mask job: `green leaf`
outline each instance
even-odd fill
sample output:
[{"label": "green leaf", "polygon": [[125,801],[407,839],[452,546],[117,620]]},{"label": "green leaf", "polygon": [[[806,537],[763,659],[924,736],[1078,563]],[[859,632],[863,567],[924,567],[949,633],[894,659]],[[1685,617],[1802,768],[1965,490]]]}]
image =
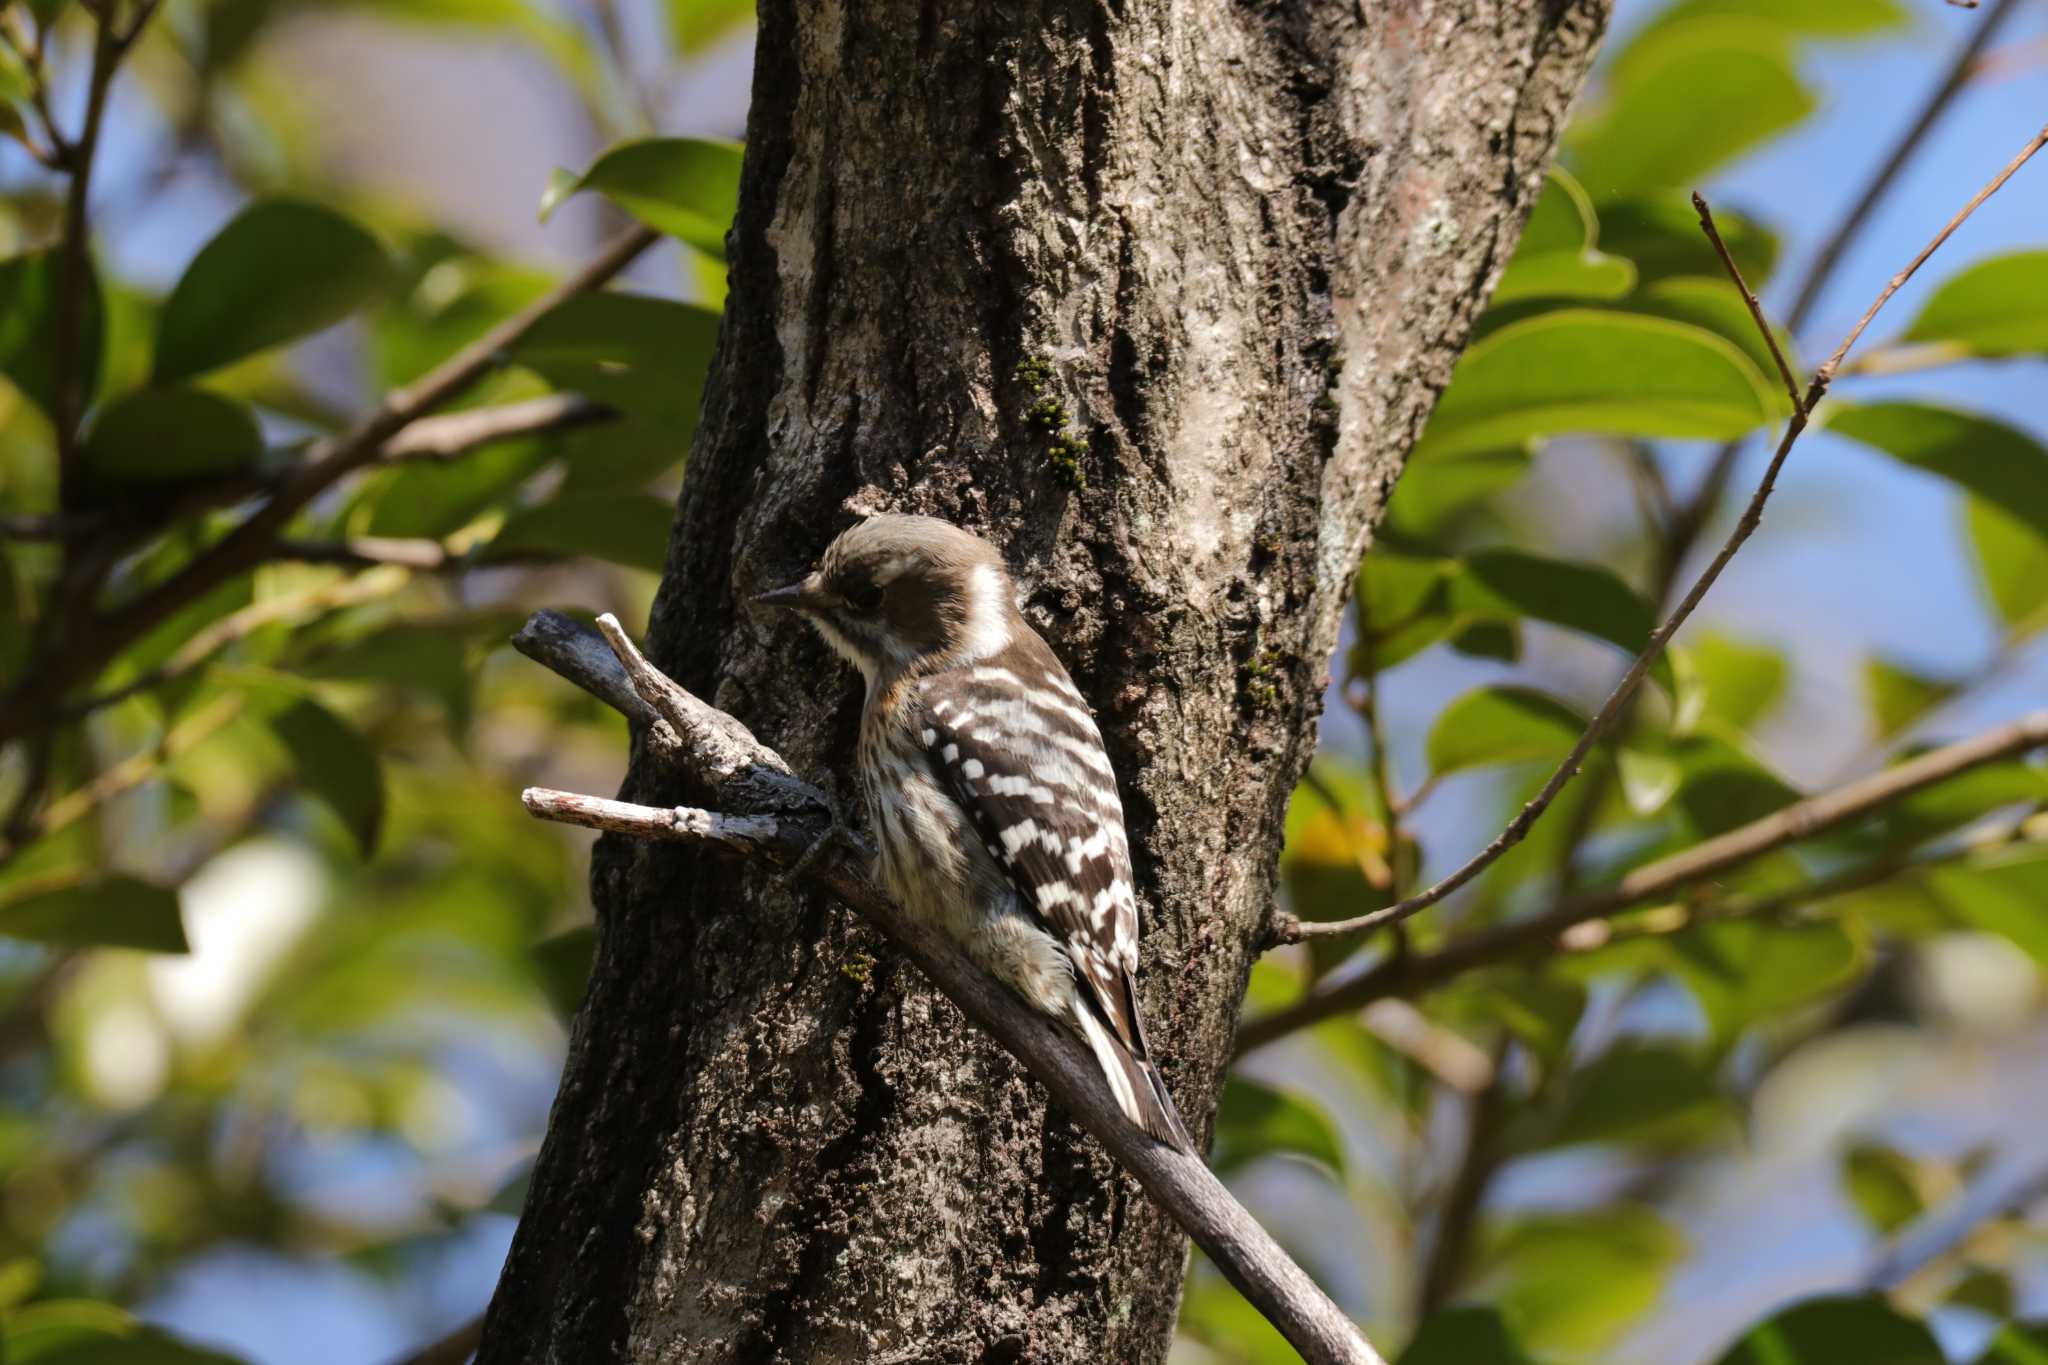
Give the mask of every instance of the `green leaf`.
[{"label": "green leaf", "polygon": [[[1386,890],[1367,879],[1364,868],[1376,864],[1386,871],[1385,884],[1390,887],[1395,875],[1389,861],[1406,862],[1408,854],[1391,849],[1384,817],[1370,776],[1363,767],[1331,754],[1320,754],[1313,761],[1312,778],[1297,786],[1287,807],[1281,877],[1291,911],[1304,920],[1333,921],[1351,917],[1387,904]],[[1351,955],[1361,946],[1354,941],[1315,940],[1310,943],[1312,964],[1319,975]],[[1325,790],[1339,800],[1335,809],[1324,799]]]},{"label": "green leaf", "polygon": [[1946,344],[1973,356],[2000,357],[2048,351],[2048,251],[2036,250],[1997,257],[1975,264],[1942,283],[1902,336],[1905,342]]},{"label": "green leaf", "polygon": [[1599,226],[1585,191],[1561,168],[1553,168],[1490,301],[1496,307],[1544,297],[1619,298],[1633,286],[1636,276],[1634,265],[1625,259],[1604,254],[1595,249]]},{"label": "green leaf", "polygon": [[[558,1017],[564,1020],[572,1019],[586,993],[595,951],[595,926],[587,924],[570,928],[534,944],[531,950],[534,966],[544,992]],[[516,1205],[510,1212],[518,1213]]]},{"label": "green leaf", "polygon": [[1523,1216],[1495,1226],[1482,1239],[1477,1295],[1495,1302],[1528,1348],[1586,1354],[1606,1346],[1657,1300],[1666,1271],[1684,1254],[1683,1238],[1652,1209],[1623,1204],[1587,1213],[1548,1213]]},{"label": "green leaf", "polygon": [[1785,924],[1749,919],[1706,921],[1669,940],[1678,975],[1701,1005],[1718,1039],[1729,1041],[1748,1026],[1777,1017],[1846,988],[1859,978],[1871,960],[1868,941],[1854,920]]},{"label": "green leaf", "polygon": [[1955,681],[1928,676],[1875,656],[1865,659],[1862,675],[1865,696],[1872,713],[1875,732],[1879,738],[1888,738],[1907,728],[1956,692],[1958,685]]},{"label": "green leaf", "polygon": [[[1617,306],[1626,310],[1695,326],[1724,338],[1742,351],[1760,375],[1778,417],[1789,416],[1792,409],[1777,364],[1740,295],[1725,277],[1674,276],[1647,284]],[[1796,377],[1798,373],[1798,354],[1790,336],[1774,326],[1773,333]]]},{"label": "green leaf", "polygon": [[1418,447],[1418,456],[1493,449],[1539,437],[1575,432],[1674,437],[1731,438],[1763,425],[1774,415],[1760,375],[1738,346],[1699,328],[1662,319],[1589,309],[1561,309],[1504,326],[1465,351]]},{"label": "green leaf", "polygon": [[738,144],[687,138],[653,138],[623,143],[608,150],[582,175],[559,171],[549,184],[539,207],[543,222],[563,201],[586,190],[598,192],[639,221],[723,261],[725,254],[725,237],[736,211],[742,155]]},{"label": "green leaf", "polygon": [[[1476,552],[1465,559],[1466,575],[1452,584],[1451,605],[1465,618],[1512,620],[1522,616],[1583,633],[1611,643],[1633,657],[1645,646],[1656,623],[1650,605],[1616,575],[1600,566],[1546,558],[1505,549]],[[1661,655],[1650,674],[1669,690],[1673,686],[1670,662]]]},{"label": "green leaf", "polygon": [[392,278],[392,265],[378,241],[355,222],[324,205],[280,196],[251,203],[199,251],[175,287],[159,322],[155,379],[163,383],[203,373],[261,351],[308,336],[341,321],[374,298]]},{"label": "green leaf", "polygon": [[1562,1111],[1551,1124],[1533,1120],[1521,1143],[1534,1148],[1556,1148],[1589,1143],[1618,1143],[1668,1149],[1691,1144],[1704,1137],[1734,1130],[1734,1106],[1705,1060],[1673,1044],[1621,1043],[1572,1074]]},{"label": "green leaf", "polygon": [[71,947],[117,947],[164,953],[189,953],[176,891],[121,874],[95,881],[67,885],[28,894],[0,906],[0,936]]},{"label": "green leaf", "polygon": [[1437,1312],[1426,1320],[1394,1365],[1538,1365],[1513,1336],[1500,1312],[1492,1307],[1457,1307]]},{"label": "green leaf", "polygon": [[2006,1323],[1973,1365],[2048,1365],[2048,1323]]},{"label": "green leaf", "polygon": [[1695,185],[1717,169],[1802,121],[1816,108],[1815,100],[1799,79],[1784,32],[1772,23],[1739,17],[1712,16],[1655,26],[1629,47],[1611,69],[1612,92],[1591,117],[1577,120],[1567,142],[1572,165],[1598,203],[1611,195],[1634,195],[1670,187]]},{"label": "green leaf", "polygon": [[242,1365],[238,1358],[192,1345],[161,1330],[139,1324],[131,1314],[113,1304],[89,1300],[53,1300],[28,1305],[10,1314],[0,1355],[10,1365]]},{"label": "green leaf", "polygon": [[1215,1149],[1210,1162],[1219,1174],[1237,1168],[1258,1157],[1276,1153],[1294,1154],[1320,1164],[1339,1176],[1346,1168],[1341,1140],[1329,1118],[1311,1101],[1233,1074],[1227,1081],[1215,1120]]},{"label": "green leaf", "polygon": [[383,818],[384,804],[383,774],[376,749],[360,731],[312,700],[298,700],[270,719],[271,730],[291,755],[299,788],[331,808],[354,838],[364,858],[374,854]]},{"label": "green leaf", "polygon": [[1964,864],[1933,867],[1924,876],[1924,884],[1955,918],[1975,929],[2004,937],[2042,966],[2048,966],[2048,859],[2029,849],[2020,855],[1990,856]]},{"label": "green leaf", "polygon": [[1925,1326],[1893,1310],[1880,1294],[1811,1299],[1782,1311],[1752,1329],[1717,1361],[1717,1365],[1846,1365],[1945,1365],[1946,1358]]},{"label": "green leaf", "polygon": [[1794,33],[1819,38],[1862,38],[1906,25],[1911,15],[1894,0],[1803,0],[1800,4],[1785,5],[1778,0],[1683,0],[1659,17],[1660,24],[1705,16],[1733,15],[1771,21]]},{"label": "green leaf", "polygon": [[[55,364],[58,306],[62,276],[61,254],[55,247],[0,261],[0,372],[47,415],[55,415]],[[81,311],[80,351],[84,368],[83,398],[89,403],[97,388],[104,358],[106,325],[105,306],[96,273],[88,266],[85,303]]]},{"label": "green leaf", "polygon": [[667,0],[666,9],[671,42],[677,51],[686,56],[699,54],[747,28],[754,19],[755,8],[753,0]]},{"label": "green leaf", "polygon": [[94,484],[108,491],[233,475],[251,470],[263,453],[263,437],[254,413],[238,401],[208,390],[180,387],[140,389],[109,404],[96,416],[84,443],[83,460]]},{"label": "green leaf", "polygon": [[484,560],[515,558],[526,552],[595,558],[658,574],[663,569],[673,508],[667,501],[644,493],[567,495],[511,516],[483,553]]},{"label": "green leaf", "polygon": [[[1720,277],[1725,268],[1703,233],[1687,191],[1680,190],[1602,202],[1600,209],[1601,241],[1605,250],[1627,257],[1637,267],[1639,286],[1645,287],[1670,276]],[[1716,227],[1751,288],[1760,290],[1776,266],[1779,244],[1773,231],[1736,211],[1715,206]]]},{"label": "green leaf", "polygon": [[2026,433],[1996,421],[1963,412],[1904,402],[1838,406],[1828,414],[1827,429],[1886,452],[1904,463],[1945,478],[2024,522],[2039,535],[2048,538],[2048,450]]},{"label": "green leaf", "polygon": [[511,351],[511,360],[537,372],[560,389],[573,390],[628,412],[666,423],[674,430],[677,451],[685,450],[697,420],[701,397],[720,323],[719,315],[699,306],[651,296],[622,293],[596,293],[569,298],[538,319]]},{"label": "green leaf", "polygon": [[1486,766],[1562,758],[1585,729],[1585,719],[1560,700],[1533,689],[1510,686],[1492,686],[1470,691],[1447,706],[1430,730],[1426,748],[1432,771],[1439,775]]},{"label": "green leaf", "polygon": [[1635,748],[1623,748],[1618,752],[1616,764],[1624,798],[1632,813],[1644,819],[1662,809],[1679,790],[1684,776],[1683,765],[1669,754],[1652,752]]},{"label": "green leaf", "polygon": [[1176,1331],[1212,1349],[1220,1362],[1230,1365],[1300,1365],[1301,1357],[1264,1315],[1246,1301],[1198,1251],[1192,1256]]},{"label": "green leaf", "polygon": [[2015,1293],[2011,1278],[2003,1273],[1982,1267],[1972,1267],[1947,1292],[1943,1300],[1949,1306],[1969,1308],[1997,1319],[2010,1317],[2014,1307]]},{"label": "green leaf", "polygon": [[1520,481],[1530,469],[1531,455],[1526,447],[1517,447],[1410,458],[1401,475],[1387,509],[1383,529],[1387,536],[1420,544],[1444,541],[1460,519],[1476,511],[1482,504]]},{"label": "green leaf", "polygon": [[461,622],[438,621],[393,625],[319,654],[302,666],[307,675],[320,678],[373,682],[390,689],[421,693],[432,698],[447,714],[451,728],[459,735],[468,729],[471,709],[470,645]]},{"label": "green leaf", "polygon": [[1686,653],[1687,668],[1700,687],[1703,713],[1719,718],[1734,729],[1748,731],[1770,714],[1783,698],[1789,673],[1783,655],[1773,648],[1710,632],[1695,638]]},{"label": "green leaf", "polygon": [[1975,497],[1966,499],[1963,514],[1966,535],[1971,545],[1980,580],[1993,610],[2014,636],[2026,636],[2048,624],[2048,541],[2031,526],[1991,503]]},{"label": "green leaf", "polygon": [[1891,1236],[1927,1211],[1915,1178],[1914,1162],[1896,1149],[1874,1142],[1854,1143],[1843,1155],[1840,1175],[1847,1195],[1868,1223],[1881,1235]]},{"label": "green leaf", "polygon": [[1799,799],[1800,793],[1740,746],[1704,727],[1698,732],[1673,743],[1669,751],[1685,769],[1677,801],[1695,835],[1709,838],[1763,817]]}]

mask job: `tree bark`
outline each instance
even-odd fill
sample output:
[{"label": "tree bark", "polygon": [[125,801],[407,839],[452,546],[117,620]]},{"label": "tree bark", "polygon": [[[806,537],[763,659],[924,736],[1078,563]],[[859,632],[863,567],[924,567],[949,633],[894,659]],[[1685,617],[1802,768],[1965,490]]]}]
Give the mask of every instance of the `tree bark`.
[{"label": "tree bark", "polygon": [[[1144,911],[1141,989],[1154,1046],[1191,1127],[1206,1132],[1249,968],[1269,914],[1284,804],[1309,754],[1345,592],[1383,501],[1514,241],[1606,17],[1608,0],[1314,0],[1198,7],[1161,0],[966,5],[764,0],[727,318],[649,632],[649,656],[848,800],[859,687],[798,624],[749,611],[747,595],[798,574],[832,535],[868,510],[928,511],[1002,544],[1036,623],[1092,699],[1120,776]],[[593,863],[598,954],[524,1215],[487,1322],[480,1361],[1158,1361],[1170,1342],[1185,1244],[1160,1213],[1001,1051],[850,915],[713,856],[607,838]],[[701,803],[637,754],[623,796],[656,805]]]}]

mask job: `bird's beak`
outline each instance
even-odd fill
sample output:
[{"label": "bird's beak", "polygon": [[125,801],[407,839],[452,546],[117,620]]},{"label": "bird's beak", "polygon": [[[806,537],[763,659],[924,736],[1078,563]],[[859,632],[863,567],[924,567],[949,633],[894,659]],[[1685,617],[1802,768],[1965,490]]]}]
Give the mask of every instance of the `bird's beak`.
[{"label": "bird's beak", "polygon": [[799,581],[759,595],[754,600],[757,605],[790,608],[801,610],[815,610],[824,605],[825,594],[817,576],[813,574]]}]

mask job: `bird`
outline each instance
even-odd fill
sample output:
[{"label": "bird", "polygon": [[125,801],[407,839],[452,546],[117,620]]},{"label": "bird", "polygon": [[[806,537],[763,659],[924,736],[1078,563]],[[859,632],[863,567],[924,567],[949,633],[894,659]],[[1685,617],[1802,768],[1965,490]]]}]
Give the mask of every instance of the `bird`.
[{"label": "bird", "polygon": [[936,517],[873,515],[837,535],[804,578],[756,597],[756,603],[797,611],[863,677],[866,688],[856,751],[862,802],[879,845],[879,880],[908,912],[936,924],[1031,1006],[1077,1032],[1092,1054],[1126,1118],[1153,1139],[1188,1153],[1196,1151],[1147,1044],[1137,992],[1138,902],[1116,775],[1087,702],[1054,652],[1023,617],[1003,558],[989,542]]}]

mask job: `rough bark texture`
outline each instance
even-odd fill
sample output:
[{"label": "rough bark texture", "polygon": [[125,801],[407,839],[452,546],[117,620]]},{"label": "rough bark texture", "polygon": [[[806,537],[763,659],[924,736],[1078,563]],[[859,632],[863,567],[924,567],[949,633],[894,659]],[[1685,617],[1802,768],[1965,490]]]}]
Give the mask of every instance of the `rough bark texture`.
[{"label": "rough bark texture", "polygon": [[[967,5],[765,0],[727,321],[648,639],[653,660],[846,795],[859,687],[797,623],[750,612],[743,598],[799,572],[835,532],[870,509],[927,511],[978,529],[1005,547],[1033,618],[1093,699],[1122,782],[1145,914],[1141,983],[1153,1041],[1190,1124],[1206,1132],[1253,951],[1270,906],[1283,804],[1307,756],[1346,588],[1380,507],[1525,216],[1606,14],[1606,0],[1408,0],[1195,5],[1158,0]],[[601,947],[526,1210],[488,1321],[481,1361],[1158,1361],[1169,1343],[1185,1244],[1160,1214],[1001,1052],[847,914],[674,847],[605,843],[593,871]],[[695,804],[639,755],[628,799]]]}]

